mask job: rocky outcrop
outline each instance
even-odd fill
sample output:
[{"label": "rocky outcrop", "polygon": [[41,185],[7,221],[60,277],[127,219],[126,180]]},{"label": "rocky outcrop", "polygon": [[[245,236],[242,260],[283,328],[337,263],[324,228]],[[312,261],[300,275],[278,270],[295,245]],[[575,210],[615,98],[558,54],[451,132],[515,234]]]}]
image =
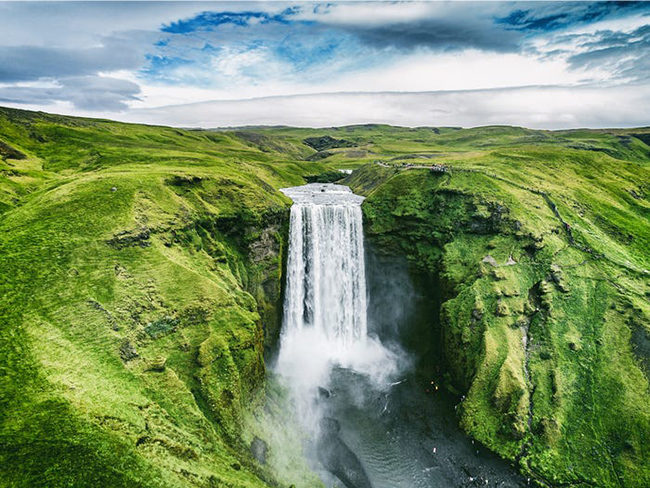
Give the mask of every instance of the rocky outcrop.
[{"label": "rocky outcrop", "polygon": [[318,137],[310,137],[303,140],[303,143],[311,147],[317,151],[323,151],[329,149],[340,148],[355,147],[357,143],[342,139],[336,139],[328,135]]},{"label": "rocky outcrop", "polygon": [[26,159],[27,156],[25,154],[6,143],[0,140],[0,158],[5,159],[12,159],[19,160]]},{"label": "rocky outcrop", "polygon": [[344,484],[346,488],[372,488],[366,472],[358,458],[339,436],[340,426],[337,420],[330,418],[324,418],[321,422],[319,439],[316,446],[318,458],[324,467],[338,478]]}]

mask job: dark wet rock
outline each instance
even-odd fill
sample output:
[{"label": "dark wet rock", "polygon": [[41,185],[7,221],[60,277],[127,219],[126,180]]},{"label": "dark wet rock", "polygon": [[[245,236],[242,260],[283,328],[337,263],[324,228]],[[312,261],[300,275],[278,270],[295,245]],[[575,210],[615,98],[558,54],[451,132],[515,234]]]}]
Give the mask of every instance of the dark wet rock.
[{"label": "dark wet rock", "polygon": [[264,228],[260,234],[259,238],[250,243],[249,248],[249,253],[254,263],[259,263],[271,259],[275,259],[278,255],[280,251],[280,242],[277,236],[280,231],[280,225],[270,225]]},{"label": "dark wet rock", "polygon": [[326,399],[330,398],[331,394],[330,391],[322,387],[318,387],[318,394],[320,398],[324,398]]},{"label": "dark wet rock", "polygon": [[348,488],[373,488],[364,468],[356,454],[343,442],[339,435],[340,429],[340,425],[337,420],[330,418],[324,418],[321,422],[321,434],[317,443],[317,455],[319,460],[326,469],[335,476]]},{"label": "dark wet rock", "polygon": [[265,441],[256,436],[251,443],[250,450],[254,458],[261,464],[265,464],[267,458],[268,446]]},{"label": "dark wet rock", "polygon": [[470,466],[466,464],[462,466],[462,471],[469,477],[475,478],[478,474],[477,468],[474,466]]}]

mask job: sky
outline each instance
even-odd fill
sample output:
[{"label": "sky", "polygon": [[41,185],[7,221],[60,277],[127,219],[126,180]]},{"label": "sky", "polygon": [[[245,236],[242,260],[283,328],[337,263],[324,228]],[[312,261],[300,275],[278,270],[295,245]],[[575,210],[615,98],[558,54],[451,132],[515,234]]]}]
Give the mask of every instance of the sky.
[{"label": "sky", "polygon": [[408,126],[473,126],[503,124],[549,129],[584,127],[625,127],[650,125],[650,2],[493,2],[489,1],[399,2],[65,2],[44,2],[0,2],[0,105],[34,110],[185,127],[213,127],[255,125],[329,126],[363,123],[386,123]]}]

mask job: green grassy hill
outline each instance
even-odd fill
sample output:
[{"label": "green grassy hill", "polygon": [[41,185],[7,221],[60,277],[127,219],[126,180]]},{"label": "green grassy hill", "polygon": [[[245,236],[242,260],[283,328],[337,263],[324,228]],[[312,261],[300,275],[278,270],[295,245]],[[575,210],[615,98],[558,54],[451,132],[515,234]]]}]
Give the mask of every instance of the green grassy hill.
[{"label": "green grassy hill", "polygon": [[0,110],[0,141],[12,150],[1,163],[0,281],[2,326],[0,333],[0,486],[266,486],[274,483],[272,474],[255,463],[243,438],[243,416],[250,407],[261,403],[265,376],[263,357],[264,331],[269,338],[277,334],[284,234],[289,201],[274,189],[303,182],[302,174],[323,169],[315,163],[298,164],[279,150],[285,147],[291,156],[292,145],[278,146],[272,156],[234,136],[76,119],[9,110]]},{"label": "green grassy hill", "polygon": [[468,433],[504,457],[517,461],[540,484],[584,486],[650,486],[650,271],[650,129],[547,132],[508,127],[414,129],[374,125],[324,129],[267,128],[220,131],[183,130],[59,116],[0,108],[0,486],[313,486],[315,482],[299,462],[274,459],[261,466],[250,453],[250,413],[265,403],[264,347],[272,347],[279,330],[280,295],[289,201],[276,189],[304,183],[307,176],[331,179],[335,169],[361,168],[344,181],[368,198],[364,206],[368,234],[384,252],[408,255],[415,272],[432,275],[443,289],[440,317],[430,319],[442,332],[447,387],[465,396],[458,420]]},{"label": "green grassy hill", "polygon": [[[650,486],[650,347],[650,173],[642,149],[622,138],[622,149],[612,142],[621,136],[591,134],[590,144],[608,151],[513,143],[460,155],[443,156],[435,162],[449,165],[444,172],[411,167],[370,164],[346,179],[353,188],[369,196],[365,203],[366,232],[385,249],[408,256],[416,269],[435,277],[443,291],[438,325],[444,344],[446,384],[464,396],[460,410],[460,423],[468,433],[506,458],[519,462],[524,472],[543,486]],[[490,134],[490,129],[475,129],[476,133]],[[635,147],[635,157],[625,151]]]}]

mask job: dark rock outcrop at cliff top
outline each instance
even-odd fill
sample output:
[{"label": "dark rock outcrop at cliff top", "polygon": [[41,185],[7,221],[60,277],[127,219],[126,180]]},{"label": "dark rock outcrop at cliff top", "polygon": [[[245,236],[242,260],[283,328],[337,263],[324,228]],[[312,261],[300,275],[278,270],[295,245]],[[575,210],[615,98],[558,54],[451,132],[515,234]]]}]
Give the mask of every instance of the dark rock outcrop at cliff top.
[{"label": "dark rock outcrop at cliff top", "polygon": [[328,135],[320,137],[310,137],[303,140],[303,143],[309,146],[318,151],[322,151],[328,149],[354,147],[357,145],[354,142],[343,139],[336,139]]}]

